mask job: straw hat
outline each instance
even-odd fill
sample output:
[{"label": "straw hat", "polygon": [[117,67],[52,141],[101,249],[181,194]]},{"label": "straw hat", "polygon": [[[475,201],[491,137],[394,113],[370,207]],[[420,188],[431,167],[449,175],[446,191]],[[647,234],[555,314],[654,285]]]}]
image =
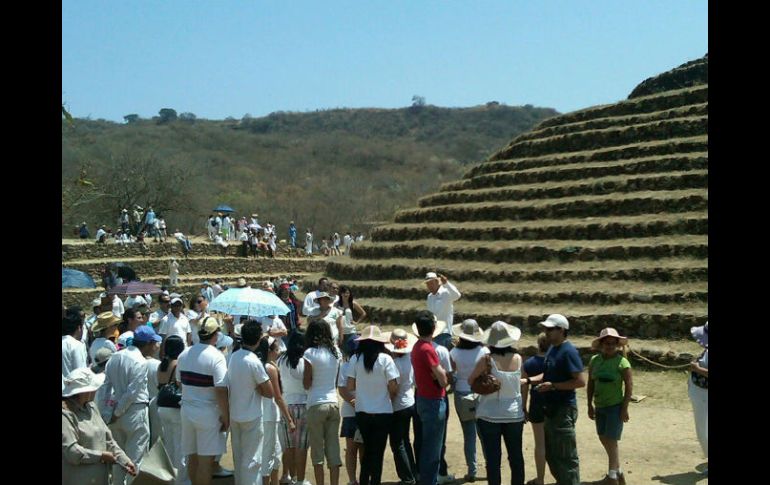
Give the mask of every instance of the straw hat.
[{"label": "straw hat", "polygon": [[619,345],[622,346],[627,344],[629,338],[622,336],[621,337],[614,328],[608,327],[601,330],[599,337],[598,337],[592,341],[592,350],[598,350],[600,346],[603,339],[607,337],[614,337],[619,339]]},{"label": "straw hat", "polygon": [[82,393],[95,391],[102,385],[105,379],[105,374],[96,374],[88,368],[84,367],[73,370],[69,375],[64,378],[64,389],[62,392],[62,397],[67,397]]},{"label": "straw hat", "polygon": [[475,319],[465,319],[462,323],[452,326],[453,334],[458,336],[459,338],[467,340],[471,342],[480,342],[484,335]]},{"label": "straw hat", "polygon": [[102,331],[110,327],[119,325],[122,321],[122,319],[116,316],[110,311],[101,313],[97,317],[97,321],[91,329],[93,333],[97,333]]},{"label": "straw hat", "polygon": [[431,280],[438,280],[439,278],[436,272],[428,272],[425,277],[424,280],[425,284],[426,283]]},{"label": "straw hat", "polygon": [[384,335],[388,337],[389,342],[384,345],[390,352],[394,353],[403,354],[410,353],[418,339],[414,335],[407,332],[404,329],[398,328],[390,332],[385,332]]},{"label": "straw hat", "polygon": [[489,347],[502,348],[514,346],[519,341],[521,334],[521,330],[514,326],[502,321],[496,321],[484,332],[484,336],[482,342]]},{"label": "straw hat", "polygon": [[360,342],[364,340],[371,340],[383,343],[389,342],[388,336],[382,333],[379,327],[371,325],[363,329],[359,337],[355,339],[355,340]]},{"label": "straw hat", "polygon": [[[434,338],[445,331],[447,327],[447,322],[440,320],[436,320],[436,325],[433,334]],[[418,337],[420,336],[416,323],[412,323],[412,329],[413,333]]]}]

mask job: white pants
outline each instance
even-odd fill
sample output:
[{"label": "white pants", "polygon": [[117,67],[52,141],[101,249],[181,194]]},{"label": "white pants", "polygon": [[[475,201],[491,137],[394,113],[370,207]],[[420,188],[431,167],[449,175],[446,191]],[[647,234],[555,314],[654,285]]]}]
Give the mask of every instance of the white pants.
[{"label": "white pants", "polygon": [[170,286],[174,287],[177,286],[178,282],[178,273],[171,273],[169,274]]},{"label": "white pants", "polygon": [[[149,441],[149,429],[148,406],[145,404],[132,404],[125,413],[110,426],[114,439],[120,447],[138,468],[144,455],[148,451]],[[113,485],[123,485],[126,480],[127,474],[123,468],[117,464],[113,466]]]},{"label": "white pants", "polygon": [[688,382],[688,394],[692,403],[696,429],[696,434],[702,448],[704,455],[708,460],[708,390],[698,387],[691,381]]},{"label": "white pants", "polygon": [[262,423],[263,427],[261,473],[262,477],[270,476],[272,471],[280,469],[282,451],[277,432],[279,422],[275,421],[267,421]]},{"label": "white pants", "polygon": [[176,484],[182,485],[191,483],[188,477],[186,458],[183,454],[181,448],[181,413],[179,408],[173,408],[159,407],[158,412],[162,423],[163,437],[164,444],[174,467],[177,469],[177,475]]},{"label": "white pants", "polygon": [[230,428],[232,443],[232,448],[234,467],[234,481],[235,485],[261,485],[262,481],[260,472],[261,468],[261,451],[260,447],[263,439],[263,426],[260,417],[254,420],[246,422],[240,422],[232,421]]},{"label": "white pants", "polygon": [[152,446],[158,438],[162,436],[162,426],[159,415],[158,410],[157,402],[157,398],[153,398],[150,402],[148,412],[150,435],[149,447],[148,448]]}]

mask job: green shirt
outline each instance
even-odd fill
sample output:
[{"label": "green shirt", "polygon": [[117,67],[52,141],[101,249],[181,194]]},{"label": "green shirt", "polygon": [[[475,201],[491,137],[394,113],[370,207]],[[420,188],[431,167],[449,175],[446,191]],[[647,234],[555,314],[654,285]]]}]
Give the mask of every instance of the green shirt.
[{"label": "green shirt", "polygon": [[628,360],[620,354],[616,354],[613,358],[605,360],[601,353],[592,357],[589,363],[590,377],[594,382],[594,402],[596,407],[599,408],[617,405],[623,402],[623,381],[622,374],[624,369],[630,369],[630,364]]}]

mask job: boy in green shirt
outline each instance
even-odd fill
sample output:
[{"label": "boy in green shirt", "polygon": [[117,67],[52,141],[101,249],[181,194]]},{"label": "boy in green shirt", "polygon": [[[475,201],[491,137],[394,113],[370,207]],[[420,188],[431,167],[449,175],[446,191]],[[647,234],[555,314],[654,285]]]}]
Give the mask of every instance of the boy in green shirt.
[{"label": "boy in green shirt", "polygon": [[623,423],[629,420],[628,407],[633,389],[630,362],[617,350],[628,343],[628,338],[619,335],[615,328],[606,328],[601,331],[600,336],[592,342],[593,349],[602,351],[593,356],[589,363],[589,379],[587,387],[588,415],[590,419],[596,421],[597,434],[608,455],[609,469],[607,476],[596,484],[607,485],[625,485],[625,478],[620,468],[618,440],[620,440],[623,428]]}]

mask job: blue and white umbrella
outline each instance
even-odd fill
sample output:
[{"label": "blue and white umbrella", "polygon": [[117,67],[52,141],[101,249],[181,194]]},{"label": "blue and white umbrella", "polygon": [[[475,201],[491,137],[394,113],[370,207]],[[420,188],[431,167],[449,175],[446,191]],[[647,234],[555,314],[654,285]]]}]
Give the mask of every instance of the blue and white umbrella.
[{"label": "blue and white umbrella", "polygon": [[77,270],[66,268],[62,268],[62,288],[96,288],[96,285],[92,277],[87,273]]},{"label": "blue and white umbrella", "polygon": [[274,293],[252,288],[231,288],[221,293],[209,303],[208,308],[213,310],[231,315],[237,315],[257,317],[262,317],[270,315],[286,315],[291,311],[286,304],[279,298]]}]

